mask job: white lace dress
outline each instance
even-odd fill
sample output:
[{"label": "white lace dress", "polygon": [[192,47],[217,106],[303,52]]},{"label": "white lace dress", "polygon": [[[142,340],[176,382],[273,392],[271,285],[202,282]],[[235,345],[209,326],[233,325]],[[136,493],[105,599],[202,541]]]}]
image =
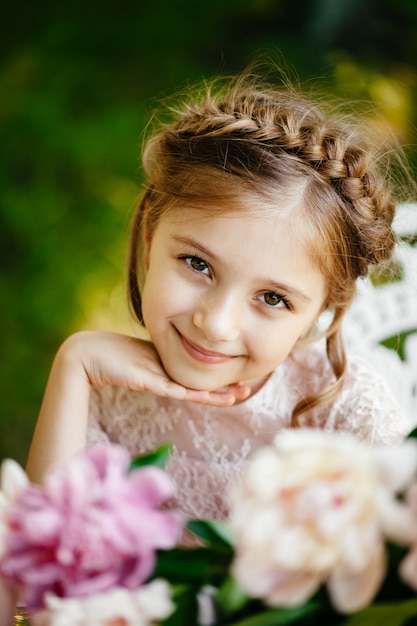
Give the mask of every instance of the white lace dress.
[{"label": "white lace dress", "polygon": [[[256,449],[273,442],[279,431],[289,426],[292,410],[298,400],[327,386],[332,379],[329,365],[322,349],[310,346],[301,350],[281,364],[259,391],[246,401],[235,406],[222,409],[157,397],[147,392],[134,392],[122,388],[108,387],[93,390],[89,426],[89,443],[108,441],[120,443],[128,449],[132,458],[151,450],[165,442],[170,442],[173,447],[168,469],[177,486],[176,504],[188,517],[225,520],[227,516],[227,493],[229,484],[236,479],[247,460]],[[360,359],[350,359],[346,378],[342,392],[332,405],[313,410],[304,415],[310,426],[357,436],[365,442],[393,445],[401,441],[410,430],[409,422],[402,414],[387,384],[370,366]]]}]

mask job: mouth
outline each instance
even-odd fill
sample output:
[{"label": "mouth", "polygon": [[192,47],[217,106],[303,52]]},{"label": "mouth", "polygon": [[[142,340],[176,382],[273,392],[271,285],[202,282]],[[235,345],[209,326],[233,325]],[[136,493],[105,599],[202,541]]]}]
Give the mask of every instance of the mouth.
[{"label": "mouth", "polygon": [[212,364],[218,364],[225,363],[237,358],[235,355],[229,355],[209,350],[191,341],[184,336],[176,329],[175,329],[183,346],[188,354],[195,360],[203,363]]}]

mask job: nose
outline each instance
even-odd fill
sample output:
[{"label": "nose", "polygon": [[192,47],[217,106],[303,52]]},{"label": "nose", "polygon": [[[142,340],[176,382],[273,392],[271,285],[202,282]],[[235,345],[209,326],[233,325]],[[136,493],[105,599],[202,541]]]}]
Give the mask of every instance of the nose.
[{"label": "nose", "polygon": [[200,304],[194,312],[193,317],[193,323],[205,336],[208,340],[213,342],[232,341],[236,340],[240,333],[243,304],[237,294],[217,292],[209,295],[207,294],[200,300]]}]

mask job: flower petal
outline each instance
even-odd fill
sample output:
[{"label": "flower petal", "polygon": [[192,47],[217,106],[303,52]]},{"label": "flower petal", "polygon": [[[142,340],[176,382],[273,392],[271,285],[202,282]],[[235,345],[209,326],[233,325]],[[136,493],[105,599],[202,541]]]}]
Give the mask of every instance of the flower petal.
[{"label": "flower petal", "polygon": [[407,584],[415,590],[417,590],[417,547],[414,546],[400,564],[399,571],[400,576],[404,581]]},{"label": "flower petal", "polygon": [[417,472],[417,441],[414,439],[408,439],[398,446],[375,446],[370,452],[374,458],[380,481],[390,490],[397,493],[408,487],[415,476]]},{"label": "flower petal", "polygon": [[322,577],[316,573],[310,572],[304,572],[298,571],[296,572],[286,572],[285,577],[277,579],[274,587],[266,599],[266,603],[271,606],[292,607],[298,606],[304,604],[317,590],[322,582]]},{"label": "flower petal", "polygon": [[0,476],[0,481],[1,489],[8,500],[13,501],[17,497],[18,493],[24,489],[29,483],[27,475],[18,463],[11,459],[6,459],[1,463]]},{"label": "flower petal", "polygon": [[401,545],[408,545],[417,541],[417,519],[410,508],[405,504],[399,501],[389,498],[386,493],[381,492],[378,496],[378,506],[380,514],[380,519],[381,529],[384,535],[392,541]]},{"label": "flower petal", "polygon": [[171,599],[171,592],[170,587],[166,580],[162,579],[156,579],[132,593],[134,595],[137,604],[140,608],[142,613],[147,620],[158,621],[168,618],[174,610],[175,606]]},{"label": "flower petal", "polygon": [[140,494],[140,499],[146,506],[153,507],[159,506],[163,502],[172,497],[175,493],[174,483],[168,474],[160,468],[152,466],[146,466],[134,471],[129,475],[129,483],[132,491],[137,490]]},{"label": "flower petal", "polygon": [[386,566],[386,560],[385,551],[382,545],[376,544],[374,552],[368,562],[367,566],[360,571],[354,570],[341,566],[334,569],[329,578],[327,585],[332,602],[336,609],[343,613],[351,613],[360,610],[369,604],[373,599],[382,583],[385,574]]}]

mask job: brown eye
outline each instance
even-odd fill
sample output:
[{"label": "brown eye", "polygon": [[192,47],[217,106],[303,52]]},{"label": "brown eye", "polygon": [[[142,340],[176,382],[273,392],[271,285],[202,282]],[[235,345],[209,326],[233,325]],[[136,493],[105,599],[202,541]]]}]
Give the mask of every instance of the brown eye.
[{"label": "brown eye", "polygon": [[198,257],[194,256],[182,256],[178,258],[183,260],[193,271],[207,275],[211,274],[210,273],[208,264],[202,259]]},{"label": "brown eye", "polygon": [[189,263],[191,267],[195,270],[200,272],[204,271],[207,267],[207,264],[201,259],[197,257],[191,257]]},{"label": "brown eye", "polygon": [[262,294],[261,299],[266,306],[278,310],[285,309],[291,311],[293,310],[293,306],[287,299],[285,296],[275,292],[266,292]]},{"label": "brown eye", "polygon": [[271,306],[275,306],[282,302],[283,298],[277,294],[273,292],[268,292],[264,294],[264,300],[267,305]]}]

